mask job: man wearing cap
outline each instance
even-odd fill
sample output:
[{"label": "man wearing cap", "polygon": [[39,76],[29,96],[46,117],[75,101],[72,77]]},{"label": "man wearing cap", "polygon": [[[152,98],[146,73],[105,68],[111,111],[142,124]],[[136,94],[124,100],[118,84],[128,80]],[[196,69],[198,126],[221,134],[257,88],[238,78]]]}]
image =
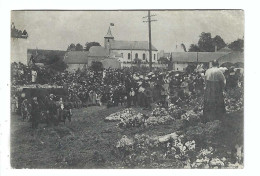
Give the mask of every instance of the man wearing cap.
[{"label": "man wearing cap", "polygon": [[222,72],[218,67],[218,62],[213,60],[212,67],[206,71],[205,78],[205,86],[206,84],[205,90],[204,101],[203,118],[204,122],[210,121],[218,119],[218,120],[222,120],[225,113],[225,108],[223,92],[226,82],[226,80]]}]

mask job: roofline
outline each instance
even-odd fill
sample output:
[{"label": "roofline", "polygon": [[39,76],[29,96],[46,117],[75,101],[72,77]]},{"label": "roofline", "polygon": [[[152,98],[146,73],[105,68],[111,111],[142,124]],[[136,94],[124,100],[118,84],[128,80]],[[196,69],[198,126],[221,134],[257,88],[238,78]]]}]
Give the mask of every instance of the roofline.
[{"label": "roofline", "polygon": [[[110,48],[110,50],[133,50],[131,51],[136,50],[140,50],[149,51],[149,49],[116,49]],[[156,48],[156,50],[152,49],[152,51],[158,51]]]},{"label": "roofline", "polygon": [[220,53],[225,54],[223,53],[229,54],[234,52],[170,52],[171,54],[174,53],[215,53],[222,54]]},{"label": "roofline", "polygon": [[67,64],[88,64],[88,62],[84,63],[80,62],[80,63],[71,62],[67,63],[66,61],[63,61]]},{"label": "roofline", "polygon": [[57,51],[64,52],[68,52],[70,51],[62,50],[58,50],[44,49],[35,49],[27,48],[27,52],[28,50],[37,51]]},{"label": "roofline", "polygon": [[194,60],[196,61],[171,61],[174,63],[175,62],[188,63],[208,63],[213,61],[214,60],[210,61],[198,61]]}]

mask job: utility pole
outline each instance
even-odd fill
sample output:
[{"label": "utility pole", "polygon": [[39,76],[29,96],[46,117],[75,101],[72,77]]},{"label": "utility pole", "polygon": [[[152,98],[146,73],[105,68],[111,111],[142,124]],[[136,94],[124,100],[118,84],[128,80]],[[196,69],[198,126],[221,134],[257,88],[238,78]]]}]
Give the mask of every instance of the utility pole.
[{"label": "utility pole", "polygon": [[148,18],[148,20],[146,21],[142,21],[144,22],[148,22],[149,37],[149,66],[151,72],[152,70],[152,49],[151,34],[151,22],[154,21],[158,21],[156,20],[152,20],[151,17],[153,16],[157,16],[155,15],[150,15],[150,10],[148,10],[148,16],[142,17],[144,18]]}]

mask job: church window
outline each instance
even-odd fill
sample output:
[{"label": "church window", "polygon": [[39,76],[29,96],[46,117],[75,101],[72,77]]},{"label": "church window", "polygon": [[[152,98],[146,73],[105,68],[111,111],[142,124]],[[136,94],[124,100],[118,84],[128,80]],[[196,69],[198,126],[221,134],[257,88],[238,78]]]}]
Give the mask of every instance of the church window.
[{"label": "church window", "polygon": [[154,54],[154,60],[156,60],[156,54]]},{"label": "church window", "polygon": [[128,54],[128,60],[132,59],[131,58],[131,56],[129,52]]},{"label": "church window", "polygon": [[123,53],[121,53],[121,57],[123,58]]},{"label": "church window", "polygon": [[136,53],[135,56],[135,58],[138,58],[138,53]]},{"label": "church window", "polygon": [[143,60],[145,60],[145,53],[143,53]]}]

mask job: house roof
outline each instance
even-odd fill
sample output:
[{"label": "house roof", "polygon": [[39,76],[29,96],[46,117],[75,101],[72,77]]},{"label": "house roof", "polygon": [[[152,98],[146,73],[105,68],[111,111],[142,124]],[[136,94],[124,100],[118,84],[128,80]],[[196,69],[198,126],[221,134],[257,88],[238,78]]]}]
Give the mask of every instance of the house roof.
[{"label": "house roof", "polygon": [[89,49],[89,53],[88,56],[93,57],[107,57],[109,56],[109,52],[108,50],[101,46],[93,46]]},{"label": "house roof", "polygon": [[220,64],[228,62],[232,63],[236,63],[240,62],[244,63],[244,53],[242,52],[238,52],[238,51],[236,52],[228,53],[228,54],[223,56],[218,59],[218,61]]},{"label": "house roof", "polygon": [[214,60],[216,60],[223,56],[229,54],[225,52],[172,52],[172,61],[175,62],[206,62],[210,62]]},{"label": "house roof", "polygon": [[67,52],[64,58],[64,62],[68,64],[88,64],[88,61],[90,57],[94,57],[100,59],[108,58],[109,56],[109,51],[104,48],[100,46],[92,46],[87,52],[83,51],[71,51]]},{"label": "house roof", "polygon": [[43,63],[45,61],[47,56],[51,54],[52,55],[56,55],[61,59],[63,59],[64,55],[65,55],[66,51],[60,50],[51,50],[35,49],[27,49],[27,54],[31,54],[29,55],[27,55],[28,59],[30,59],[30,55],[32,55],[34,58],[37,64],[38,63]]},{"label": "house roof", "polygon": [[27,49],[27,53],[32,54],[36,55],[34,54],[38,53],[39,54],[44,55],[48,54],[52,52],[60,56],[64,56],[66,52],[67,51],[59,50],[50,50],[36,49]]},{"label": "house roof", "polygon": [[[149,43],[146,41],[125,41],[111,40],[110,43],[110,49],[115,50],[149,50]],[[155,51],[159,51],[155,48],[152,44],[152,50]]]},{"label": "house roof", "polygon": [[226,47],[223,48],[217,51],[218,52],[232,52],[232,50],[230,48]]},{"label": "house roof", "polygon": [[90,52],[74,51],[70,51],[68,52],[67,52],[64,58],[64,62],[68,64],[88,64],[88,53]]}]

